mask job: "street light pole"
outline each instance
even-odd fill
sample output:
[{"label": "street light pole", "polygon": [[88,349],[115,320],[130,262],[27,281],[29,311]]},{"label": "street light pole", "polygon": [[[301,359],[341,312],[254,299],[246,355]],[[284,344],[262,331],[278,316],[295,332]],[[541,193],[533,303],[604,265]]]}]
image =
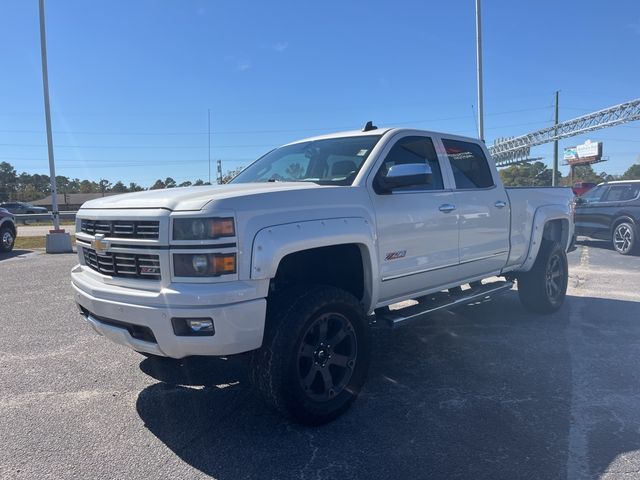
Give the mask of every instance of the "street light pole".
[{"label": "street light pole", "polygon": [[46,44],[45,19],[44,14],[44,0],[39,0],[40,39],[44,97],[44,103],[49,166],[51,186],[52,212],[54,230],[59,230],[59,215],[57,199],[57,190],[53,146],[51,120],[48,79]]},{"label": "street light pole", "polygon": [[44,10],[44,0],[39,0],[39,12],[40,34],[44,100],[47,141],[50,174],[51,188],[53,229],[46,236],[46,253],[64,253],[72,251],[71,240],[69,234],[60,229],[56,179],[53,146],[49,94],[46,43],[45,21]]},{"label": "street light pole", "polygon": [[481,24],[481,0],[476,0],[476,27],[477,73],[477,88],[478,110],[478,133],[480,140],[484,141],[483,98],[483,85],[482,62],[482,47]]}]

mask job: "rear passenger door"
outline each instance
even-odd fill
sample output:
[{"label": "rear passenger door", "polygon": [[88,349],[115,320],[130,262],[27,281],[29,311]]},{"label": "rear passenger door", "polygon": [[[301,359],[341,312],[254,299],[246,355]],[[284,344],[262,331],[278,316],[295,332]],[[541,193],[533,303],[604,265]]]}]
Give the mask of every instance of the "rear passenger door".
[{"label": "rear passenger door", "polygon": [[452,171],[455,185],[455,203],[459,217],[459,249],[461,278],[468,279],[478,276],[497,273],[504,267],[508,259],[509,247],[510,214],[509,201],[503,186],[495,183],[496,169],[489,162],[482,147],[477,143],[450,138],[442,137],[442,143]]}]

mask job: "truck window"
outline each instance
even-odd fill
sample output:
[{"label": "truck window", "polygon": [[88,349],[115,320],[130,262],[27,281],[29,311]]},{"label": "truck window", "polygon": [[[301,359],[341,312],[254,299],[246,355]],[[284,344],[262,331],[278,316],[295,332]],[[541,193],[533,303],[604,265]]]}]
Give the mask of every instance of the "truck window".
[{"label": "truck window", "polygon": [[427,163],[430,167],[432,171],[432,179],[430,184],[425,184],[419,187],[409,187],[405,189],[397,189],[409,191],[417,190],[421,191],[426,190],[443,190],[444,188],[441,171],[434,145],[431,139],[427,137],[417,136],[410,136],[402,138],[396,142],[387,155],[377,174],[378,175],[384,175],[393,165],[420,163]]},{"label": "truck window", "polygon": [[488,188],[494,186],[493,178],[487,160],[482,149],[478,144],[448,139],[442,139],[443,143],[451,165],[457,189],[465,189]]}]

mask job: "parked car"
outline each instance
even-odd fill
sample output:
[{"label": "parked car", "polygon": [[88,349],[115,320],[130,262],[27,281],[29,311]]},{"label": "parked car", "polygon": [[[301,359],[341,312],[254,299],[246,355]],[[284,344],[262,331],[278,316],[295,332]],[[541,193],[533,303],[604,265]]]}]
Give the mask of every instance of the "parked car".
[{"label": "parked car", "polygon": [[13,215],[7,210],[3,208],[0,208],[0,252],[7,252],[12,250],[15,242],[17,231]]},{"label": "parked car", "polygon": [[611,241],[614,249],[619,253],[625,255],[636,253],[640,248],[639,230],[640,214],[640,179],[631,181],[615,181],[599,184],[580,197],[576,197],[576,234],[598,239]]},{"label": "parked car", "polygon": [[[348,409],[364,384],[370,357],[376,353],[369,342],[369,326],[374,314],[379,325],[400,326],[441,309],[468,304],[511,289],[515,280],[523,307],[538,313],[555,312],[564,301],[568,279],[567,253],[573,238],[573,194],[569,188],[505,188],[483,142],[467,137],[409,129],[377,129],[368,123],[362,131],[326,135],[288,144],[266,154],[225,185],[158,190],[105,197],[85,203],[76,215],[76,235],[79,263],[71,272],[74,296],[86,321],[99,333],[116,342],[146,354],[177,358],[195,355],[222,356],[249,352],[252,383],[268,403],[303,423],[318,424],[332,420]],[[391,309],[387,306],[412,299],[408,308]]]},{"label": "parked car", "polygon": [[31,214],[48,213],[47,209],[43,207],[35,206],[31,204],[24,202],[8,202],[0,204],[0,206],[3,208],[14,214]]},{"label": "parked car", "polygon": [[583,182],[577,182],[573,185],[572,189],[575,194],[575,195],[580,196],[584,194],[597,185],[595,183]]}]

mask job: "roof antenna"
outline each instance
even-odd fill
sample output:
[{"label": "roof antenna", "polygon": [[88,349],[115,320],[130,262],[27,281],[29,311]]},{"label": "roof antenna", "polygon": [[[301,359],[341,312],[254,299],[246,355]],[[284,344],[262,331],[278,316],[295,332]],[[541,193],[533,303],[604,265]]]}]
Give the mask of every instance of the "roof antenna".
[{"label": "roof antenna", "polygon": [[377,126],[373,125],[372,121],[368,121],[362,129],[363,132],[367,132],[372,130],[376,130],[377,128]]}]

